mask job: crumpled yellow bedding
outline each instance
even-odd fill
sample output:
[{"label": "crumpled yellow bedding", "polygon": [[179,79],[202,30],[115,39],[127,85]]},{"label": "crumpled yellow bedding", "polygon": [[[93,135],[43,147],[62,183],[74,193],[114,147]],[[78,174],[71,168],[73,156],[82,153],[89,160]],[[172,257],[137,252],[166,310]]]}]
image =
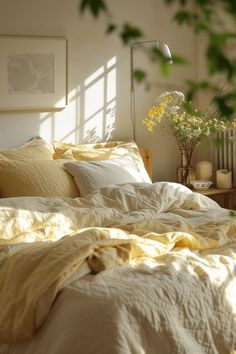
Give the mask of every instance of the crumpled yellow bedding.
[{"label": "crumpled yellow bedding", "polygon": [[[160,335],[159,330],[166,332],[172,339],[163,353],[168,353],[175,348],[177,353],[183,352],[183,348],[195,348],[194,353],[200,352],[213,353],[230,353],[235,349],[236,337],[236,220],[214,202],[175,184],[157,183],[149,186],[142,184],[103,188],[84,199],[32,198],[0,199],[0,343],[14,343],[31,338],[36,330],[43,327],[57,298],[73,277],[78,276],[77,292],[89,291],[89,297],[84,299],[83,306],[90,303],[90,297],[97,296],[97,291],[87,290],[88,283],[78,273],[80,269],[86,263],[97,284],[97,288],[103,289],[111,273],[115,289],[118,275],[124,269],[117,292],[125,298],[123,306],[132,307],[133,322],[139,317],[139,331],[144,328],[150,340],[150,344],[144,344],[142,335],[132,339],[128,350],[123,342],[118,344],[111,338],[112,346],[105,353],[111,352],[118,353],[142,353],[141,346],[148,353],[156,352],[149,346],[152,341],[157,345],[164,345],[164,338],[156,342]],[[129,280],[130,286],[134,293],[144,288],[144,294],[140,295],[140,305],[132,296],[126,294],[127,285],[123,288],[122,279],[125,285],[125,272],[127,272],[127,280],[134,271],[136,282],[134,286]],[[199,299],[191,295],[192,279],[199,285]],[[205,321],[201,331],[202,321],[194,323],[199,307],[204,306],[205,315],[202,311],[201,316]],[[154,275],[153,284],[162,276],[162,281],[158,286],[150,287],[149,281],[150,275]],[[96,321],[89,312],[82,326],[90,320],[93,331]],[[116,319],[122,328],[127,327],[128,320],[120,319],[120,314]],[[155,311],[149,314],[150,300]],[[161,313],[166,306],[164,323]],[[202,336],[207,327],[211,334]],[[84,338],[77,337],[82,347]],[[166,305],[165,290],[170,305]],[[156,301],[159,297],[159,305],[157,309]],[[192,299],[186,298],[188,292]],[[180,290],[172,294],[175,288]],[[140,318],[140,310],[144,321]],[[207,306],[202,305],[206,300]],[[169,283],[172,278],[172,287]]]},{"label": "crumpled yellow bedding", "polygon": [[47,311],[65,282],[86,259],[94,274],[95,273],[145,257],[152,259],[166,254],[175,247],[187,247],[191,249],[208,249],[214,246],[219,246],[219,242],[179,232],[161,234],[153,233],[145,234],[141,237],[126,233],[118,229],[94,228],[83,230],[73,235],[67,236],[54,243],[38,243],[32,247],[32,244],[14,249],[2,246],[3,254],[0,261],[0,285],[1,289],[0,304],[0,341],[10,343],[29,338],[32,336],[34,330],[39,327],[44,320],[47,313],[40,315],[40,322],[37,322],[36,317],[37,304],[42,296],[47,296],[49,303]]}]

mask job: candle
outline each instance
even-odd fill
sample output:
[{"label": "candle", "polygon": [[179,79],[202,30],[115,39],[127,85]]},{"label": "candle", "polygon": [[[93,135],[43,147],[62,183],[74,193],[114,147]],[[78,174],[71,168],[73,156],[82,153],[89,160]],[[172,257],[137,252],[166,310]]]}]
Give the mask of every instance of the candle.
[{"label": "candle", "polygon": [[211,181],[212,179],[212,172],[213,168],[212,167],[212,163],[208,161],[201,161],[196,164],[196,173],[197,179],[202,180],[207,180]]},{"label": "candle", "polygon": [[232,186],[232,172],[227,170],[227,169],[216,170],[216,184],[217,188],[231,188]]}]

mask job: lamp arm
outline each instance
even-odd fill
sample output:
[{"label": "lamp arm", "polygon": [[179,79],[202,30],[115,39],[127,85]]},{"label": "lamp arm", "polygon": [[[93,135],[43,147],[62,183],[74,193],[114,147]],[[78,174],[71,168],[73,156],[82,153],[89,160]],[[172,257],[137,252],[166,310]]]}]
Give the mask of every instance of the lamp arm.
[{"label": "lamp arm", "polygon": [[138,41],[132,42],[131,46],[139,45],[139,44],[154,43],[165,43],[163,41],[155,40],[147,40],[143,41]]}]

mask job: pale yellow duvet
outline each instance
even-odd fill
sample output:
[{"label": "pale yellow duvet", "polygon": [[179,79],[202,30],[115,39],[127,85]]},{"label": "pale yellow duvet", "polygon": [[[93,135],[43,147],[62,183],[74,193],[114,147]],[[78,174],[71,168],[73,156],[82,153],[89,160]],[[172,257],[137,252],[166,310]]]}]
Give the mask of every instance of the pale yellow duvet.
[{"label": "pale yellow duvet", "polygon": [[132,353],[232,353],[236,348],[236,219],[209,199],[176,184],[166,183],[157,183],[153,185],[138,184],[104,188],[83,199],[36,198],[0,199],[0,343],[0,353],[48,354],[79,353],[117,353],[121,354]]}]

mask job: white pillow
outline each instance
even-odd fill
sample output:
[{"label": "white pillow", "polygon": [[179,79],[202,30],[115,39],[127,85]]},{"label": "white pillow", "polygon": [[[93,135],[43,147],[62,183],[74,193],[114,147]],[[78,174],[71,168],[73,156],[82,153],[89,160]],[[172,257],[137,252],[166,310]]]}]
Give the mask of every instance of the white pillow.
[{"label": "white pillow", "polygon": [[142,171],[136,169],[133,162],[133,159],[128,156],[124,156],[120,158],[115,158],[110,160],[90,161],[78,161],[68,162],[63,165],[69,173],[74,177],[76,184],[81,196],[84,196],[98,189],[109,185],[131,183],[138,182],[142,182],[151,183],[150,177],[148,175],[144,167],[143,167]]}]

